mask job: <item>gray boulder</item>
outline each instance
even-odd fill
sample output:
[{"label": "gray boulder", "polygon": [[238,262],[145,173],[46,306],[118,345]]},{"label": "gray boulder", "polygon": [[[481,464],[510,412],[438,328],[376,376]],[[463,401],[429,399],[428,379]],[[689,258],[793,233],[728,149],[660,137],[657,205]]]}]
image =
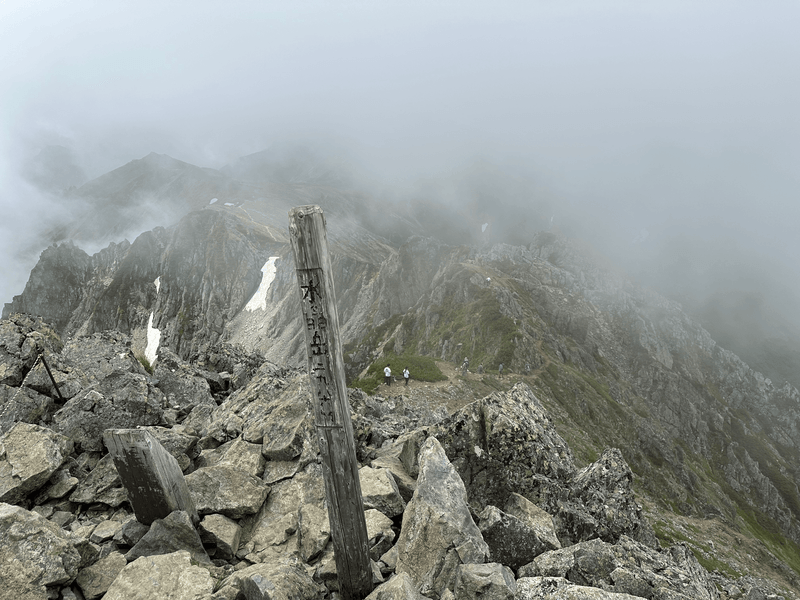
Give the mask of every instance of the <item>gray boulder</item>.
[{"label": "gray boulder", "polygon": [[120,478],[110,454],[106,454],[97,463],[87,477],[80,481],[77,487],[68,498],[71,502],[84,504],[103,503],[113,507],[118,507],[128,498],[127,492],[123,486]]},{"label": "gray boulder", "polygon": [[70,378],[78,379],[82,388],[90,387],[100,382],[109,376],[129,373],[134,374],[146,375],[146,371],[132,351],[132,343],[129,336],[118,331],[108,330],[90,335],[78,335],[66,341],[60,355],[64,363],[72,366]]},{"label": "gray boulder", "polygon": [[[400,435],[392,445],[377,450],[377,456],[371,462],[373,468],[383,468],[389,471],[398,487],[399,493],[405,502],[409,502],[416,488],[416,480],[410,475],[400,457],[407,448],[406,442],[415,443],[420,439],[424,442],[422,431],[418,431],[408,434]],[[411,461],[418,474],[418,468],[416,454]]]},{"label": "gray boulder", "polygon": [[508,514],[517,518],[528,525],[534,532],[539,541],[546,547],[545,550],[559,549],[561,545],[557,537],[553,520],[549,513],[540,508],[521,495],[514,493],[510,494],[503,510]]},{"label": "gray boulder", "polygon": [[54,416],[54,429],[72,439],[81,450],[103,451],[103,432],[107,429],[126,429],[156,425],[161,421],[163,410],[163,393],[149,383],[147,377],[143,374],[127,372],[120,373],[114,372],[68,401]]},{"label": "gray boulder", "polygon": [[321,555],[331,538],[329,518],[327,510],[321,506],[314,504],[303,504],[298,511],[298,525],[300,549],[300,554],[305,563],[312,563]]},{"label": "gray boulder", "polygon": [[[52,398],[27,387],[13,387],[3,386],[3,395],[8,397],[5,402],[0,402],[0,433],[7,432],[18,422],[32,423],[36,424],[49,421],[54,410],[55,404]],[[0,365],[0,375],[2,375],[4,365]]]},{"label": "gray boulder", "polygon": [[108,519],[97,524],[94,528],[89,538],[92,543],[101,544],[112,539],[122,530],[123,524],[122,522],[116,520]]},{"label": "gray boulder", "polygon": [[394,522],[381,512],[375,509],[368,509],[364,512],[368,541],[370,558],[377,562],[393,545],[396,535],[392,527]]},{"label": "gray boulder", "polygon": [[76,477],[72,476],[68,467],[62,465],[49,479],[47,483],[39,492],[36,496],[35,501],[38,504],[43,504],[49,500],[62,498],[73,491],[77,486],[80,480]]},{"label": "gray boulder", "polygon": [[290,564],[259,563],[237,571],[226,580],[219,593],[224,595],[226,588],[239,589],[246,600],[317,600],[322,596],[320,588],[301,566]]},{"label": "gray boulder", "polygon": [[385,583],[375,588],[371,594],[367,596],[365,600],[427,600],[418,590],[415,583],[407,573],[401,573],[394,576]]},{"label": "gray boulder", "polygon": [[363,502],[365,509],[375,508],[387,516],[392,517],[402,514],[405,508],[406,504],[401,495],[396,482],[388,469],[376,469],[366,466],[359,469],[359,476]]},{"label": "gray boulder", "polygon": [[242,531],[240,525],[235,521],[223,515],[215,514],[210,514],[205,517],[198,526],[198,531],[204,546],[213,548],[213,552],[210,552],[213,557],[229,561],[233,559],[238,549]]},{"label": "gray boulder", "polygon": [[490,550],[490,556],[492,560],[509,567],[515,571],[532,560],[541,553],[561,546],[553,544],[554,533],[551,528],[551,538],[544,536],[540,537],[535,527],[529,522],[524,521],[489,504],[478,517],[480,531]]},{"label": "gray boulder", "polygon": [[[267,562],[286,559],[289,555],[300,559],[300,550],[297,532],[298,528],[299,512],[304,505],[316,506],[319,514],[325,511],[325,495],[321,465],[315,462],[306,466],[304,470],[290,479],[283,480],[273,485],[270,494],[258,514],[243,521],[244,532],[239,555],[253,562]],[[316,528],[317,532],[321,534],[321,528]]]},{"label": "gray boulder", "polygon": [[245,442],[263,445],[263,455],[268,460],[292,460],[301,455],[305,442],[314,439],[310,434],[312,427],[307,375],[299,372],[295,373],[288,380],[278,376],[271,365],[265,364],[245,387],[234,392],[219,406],[213,409],[209,421],[204,418],[194,422],[194,413],[188,418],[186,423],[196,428],[202,437],[211,437],[221,444],[242,435]]},{"label": "gray boulder", "polygon": [[292,477],[305,466],[306,466],[301,459],[289,461],[267,461],[265,465],[264,471],[261,476],[265,483],[270,485]]},{"label": "gray boulder", "polygon": [[55,524],[35,513],[16,506],[0,502],[0,571],[1,593],[4,598],[39,598],[43,599],[47,597],[45,587],[64,584],[74,579],[80,566],[81,556],[74,547],[71,538]]},{"label": "gray boulder", "polygon": [[[573,584],[565,579],[556,577],[527,577],[516,580],[517,588],[515,600],[641,600],[643,597],[630,595],[626,593],[617,593],[597,588]],[[683,600],[679,595],[673,600]]]},{"label": "gray boulder", "polygon": [[185,511],[174,511],[163,519],[158,519],[153,522],[148,532],[137,542],[125,556],[127,561],[131,562],[141,557],[168,554],[181,550],[189,552],[193,561],[207,564],[211,562],[203,546],[200,536],[194,527],[190,517]]},{"label": "gray boulder", "polygon": [[109,588],[127,563],[125,558],[120,552],[112,552],[105,557],[99,560],[94,564],[83,569],[79,572],[76,581],[82,592],[86,600],[95,600],[107,592]]},{"label": "gray boulder", "polygon": [[260,479],[230,466],[224,465],[201,468],[186,476],[186,482],[193,502],[197,511],[201,515],[217,513],[236,519],[258,512],[270,492],[270,488]]},{"label": "gray boulder", "polygon": [[121,546],[133,546],[146,534],[150,527],[141,523],[133,516],[123,523],[121,528],[114,538],[114,542]]},{"label": "gray boulder", "polygon": [[20,422],[16,424],[6,433],[0,436],[0,502],[17,503],[31,493],[42,487],[64,462],[65,458],[72,452],[72,442],[64,436],[40,426]]},{"label": "gray boulder", "polygon": [[181,414],[188,414],[195,406],[206,405],[216,407],[209,383],[200,370],[182,360],[173,352],[164,346],[159,346],[158,355],[154,365],[154,375],[158,382],[157,386],[164,394],[167,406]]},{"label": "gray boulder", "polygon": [[206,568],[193,565],[190,553],[186,551],[178,551],[169,554],[140,557],[123,568],[106,593],[103,600],[198,600],[211,597],[215,582]]},{"label": "gray boulder", "polygon": [[466,490],[453,465],[449,462],[441,444],[432,436],[423,445],[420,452],[418,486],[404,513],[400,535],[397,542],[398,550],[397,573],[407,573],[414,581],[422,594],[438,598],[447,589],[452,589],[456,575],[456,569],[459,564],[485,562],[489,550],[471,516],[468,508]]},{"label": "gray boulder", "polygon": [[22,353],[22,347],[26,340],[26,334],[30,332],[32,323],[28,318],[22,315],[15,315],[14,319],[0,321],[0,384],[15,387],[20,386],[23,380],[26,367],[31,368],[36,356],[29,356],[27,365]]},{"label": "gray boulder", "polygon": [[454,597],[460,600],[514,600],[516,591],[516,583],[513,572],[507,567],[498,563],[488,563],[484,564],[463,564],[458,566],[454,588]]},{"label": "gray boulder", "polygon": [[[20,385],[24,378],[24,367],[22,361],[18,358],[8,353],[4,343],[0,348],[0,384],[14,389]],[[0,327],[7,328],[8,323],[4,321],[0,325]],[[0,330],[0,339],[4,339],[7,337]]]},{"label": "gray boulder", "polygon": [[265,470],[266,460],[263,455],[261,445],[247,442],[240,437],[228,443],[217,464],[234,467],[254,477],[261,477]]}]

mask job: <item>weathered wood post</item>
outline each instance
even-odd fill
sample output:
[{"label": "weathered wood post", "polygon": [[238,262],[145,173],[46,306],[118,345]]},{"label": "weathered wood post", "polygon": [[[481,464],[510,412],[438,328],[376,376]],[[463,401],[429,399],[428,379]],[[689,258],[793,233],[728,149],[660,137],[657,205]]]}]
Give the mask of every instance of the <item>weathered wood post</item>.
[{"label": "weathered wood post", "polygon": [[155,519],[163,519],[173,511],[180,510],[187,512],[195,525],[200,521],[183,475],[177,461],[148,431],[141,429],[109,429],[104,431],[103,439],[111,455],[122,482],[128,492],[128,496],[138,521],[149,526]]},{"label": "weathered wood post", "polygon": [[325,219],[320,206],[294,207],[289,214],[291,243],[294,255],[301,302],[316,427],[323,463],[323,475],[340,592],[344,600],[360,600],[372,592],[372,576],[363,503],[348,399],[331,267],[327,243]]}]

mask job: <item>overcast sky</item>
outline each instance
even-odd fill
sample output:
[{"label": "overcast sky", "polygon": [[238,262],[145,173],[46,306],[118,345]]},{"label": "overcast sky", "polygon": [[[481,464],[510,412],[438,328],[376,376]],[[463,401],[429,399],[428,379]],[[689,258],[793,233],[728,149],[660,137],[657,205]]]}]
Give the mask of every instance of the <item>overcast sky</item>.
[{"label": "overcast sky", "polygon": [[[480,156],[530,172],[568,206],[589,216],[598,242],[617,252],[644,231],[653,238],[684,229],[694,235],[727,233],[763,252],[782,256],[796,280],[800,249],[797,231],[800,215],[800,2],[614,2],[606,0],[587,2],[369,2],[47,1],[2,0],[0,10],[0,202],[5,215],[0,250],[8,258],[43,200],[16,176],[19,164],[50,143],[73,147],[93,177],[154,151],[203,166],[220,167],[239,156],[265,149],[276,139],[341,139],[391,180],[435,172]],[[22,291],[27,276],[16,275],[6,259],[0,302]]]}]

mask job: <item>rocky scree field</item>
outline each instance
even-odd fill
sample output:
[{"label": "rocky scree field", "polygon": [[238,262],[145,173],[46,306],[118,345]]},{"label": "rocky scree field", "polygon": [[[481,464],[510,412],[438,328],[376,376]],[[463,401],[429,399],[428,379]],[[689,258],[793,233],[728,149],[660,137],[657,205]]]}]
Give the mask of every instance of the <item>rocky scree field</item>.
[{"label": "rocky scree field", "polygon": [[[150,375],[131,351],[131,338],[116,331],[63,340],[43,321],[20,315],[0,322],[2,405],[0,424],[0,563],[4,598],[336,598],[338,589],[314,427],[310,418],[307,376],[302,370],[274,365],[238,348],[220,345],[189,363],[163,347]],[[531,386],[521,380],[483,397],[473,398],[469,382],[455,379],[427,389],[419,385],[412,395],[369,395],[354,389],[350,394],[375,587],[369,598],[708,598],[793,597],[781,580],[710,572],[698,561],[695,544],[683,540],[662,544],[633,489],[634,475],[619,450],[610,447],[582,468]],[[143,427],[173,456],[183,472],[200,520],[196,526],[184,511],[171,512],[147,526],[138,521],[103,442],[104,430]],[[452,395],[461,395],[463,407],[450,413],[445,406]],[[58,385],[59,397],[46,372],[39,354],[44,355]]]}]

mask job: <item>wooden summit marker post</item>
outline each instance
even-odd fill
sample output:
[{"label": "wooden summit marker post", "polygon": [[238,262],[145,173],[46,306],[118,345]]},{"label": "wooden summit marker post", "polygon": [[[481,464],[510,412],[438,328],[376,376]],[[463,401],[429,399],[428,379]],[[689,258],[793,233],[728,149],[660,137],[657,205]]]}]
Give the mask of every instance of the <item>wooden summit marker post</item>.
[{"label": "wooden summit marker post", "polygon": [[294,207],[289,213],[290,238],[294,255],[302,309],[316,428],[323,462],[323,475],[340,592],[344,600],[361,600],[372,592],[372,575],[363,503],[346,385],[333,282],[327,243],[325,219],[320,206]]}]

